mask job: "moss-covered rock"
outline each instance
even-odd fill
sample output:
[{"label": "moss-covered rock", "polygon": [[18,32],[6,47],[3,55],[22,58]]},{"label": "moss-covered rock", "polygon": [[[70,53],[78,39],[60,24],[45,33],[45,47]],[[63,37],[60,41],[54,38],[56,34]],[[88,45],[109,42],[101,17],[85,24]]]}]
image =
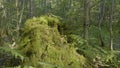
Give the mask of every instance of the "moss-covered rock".
[{"label": "moss-covered rock", "polygon": [[[55,66],[57,67],[74,68],[81,68],[85,67],[86,63],[86,59],[83,56],[76,53],[76,49],[71,45],[73,44],[69,44],[67,43],[65,38],[59,34],[59,32],[57,28],[57,26],[60,22],[58,18],[56,16],[52,15],[44,15],[46,16],[36,17],[35,17],[26,21],[22,29],[22,31],[21,35],[22,35],[21,39],[19,43],[18,49],[22,51],[23,54],[27,57],[24,62],[24,64],[27,63],[25,64],[30,65],[40,68],[44,67],[47,68],[54,68]],[[41,64],[41,62],[43,62],[46,64]],[[50,65],[47,64],[49,63]]]}]

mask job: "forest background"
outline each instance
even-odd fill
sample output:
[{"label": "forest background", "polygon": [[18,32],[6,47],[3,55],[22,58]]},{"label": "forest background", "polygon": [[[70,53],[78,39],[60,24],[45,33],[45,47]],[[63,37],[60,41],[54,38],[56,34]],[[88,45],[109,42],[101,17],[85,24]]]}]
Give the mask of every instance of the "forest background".
[{"label": "forest background", "polygon": [[[60,52],[56,50],[52,52],[54,54],[49,54],[53,56],[54,58],[55,54],[57,54],[61,56],[61,54],[66,53],[65,57],[70,56],[74,56],[75,60],[74,60],[72,60],[79,64],[73,64],[72,66],[72,62],[66,62],[72,58],[60,63],[55,60],[55,62],[49,62],[48,59],[44,59],[44,64],[40,63],[40,65],[47,66],[45,65],[49,66],[47,62],[52,63],[49,65],[53,67],[57,65],[64,67],[69,66],[75,68],[81,68],[85,68],[88,66],[92,68],[97,68],[101,66],[107,68],[119,68],[120,66],[120,58],[119,60],[120,54],[120,1],[118,0],[0,0],[0,66],[11,67],[18,66],[23,67],[27,66],[40,67],[37,63],[33,64],[25,64],[29,62],[27,61],[31,61],[35,60],[38,61],[38,59],[34,59],[32,55],[32,60],[25,61],[26,57],[30,58],[31,57],[26,54],[28,52],[30,48],[29,47],[26,51],[24,48],[23,43],[26,43],[27,46],[32,46],[32,44],[27,44],[26,41],[21,41],[26,39],[27,36],[32,37],[33,34],[36,33],[34,37],[40,36],[39,39],[43,39],[41,37],[45,38],[46,36],[48,42],[45,42],[37,44],[38,40],[34,41],[30,41],[34,43],[34,45],[33,46],[32,52],[36,51],[37,46],[34,47],[35,44],[36,45],[46,45],[42,47],[44,48],[42,49],[38,49],[39,51],[43,50],[47,45],[48,47],[48,52],[49,50],[49,46],[54,45],[50,41],[51,40],[55,43],[54,46],[59,46],[54,48],[60,48]],[[77,62],[75,61],[76,59],[77,61],[76,53],[81,57],[82,61],[83,62]],[[71,49],[76,52],[75,55],[72,51],[70,54],[74,54],[72,55],[67,55]],[[33,24],[33,22],[40,22],[41,25],[38,25],[42,28],[39,28],[36,25],[39,23]],[[68,52],[66,52],[66,48],[65,50],[63,46],[62,48],[61,45],[65,45],[65,46],[68,50]],[[45,35],[46,30],[52,34]],[[37,27],[37,28],[36,30],[32,30],[34,28],[30,26],[34,26]],[[32,32],[27,34],[27,32],[30,28]],[[46,23],[47,20],[48,26],[47,26],[42,23]],[[40,53],[40,57],[44,54]],[[83,61],[83,59],[85,59],[88,61]],[[39,35],[39,31],[40,33],[42,35]],[[65,62],[66,64],[61,64]],[[38,32],[34,32],[38,30]],[[15,47],[13,46],[15,43]],[[19,48],[23,47],[23,49]],[[43,61],[42,58],[40,60]],[[27,35],[23,34],[26,33]],[[54,35],[55,37],[51,36]],[[50,26],[52,27],[47,27]],[[56,28],[51,28],[54,27]],[[54,30],[53,32],[51,31]],[[48,44],[43,44],[46,43]]]}]

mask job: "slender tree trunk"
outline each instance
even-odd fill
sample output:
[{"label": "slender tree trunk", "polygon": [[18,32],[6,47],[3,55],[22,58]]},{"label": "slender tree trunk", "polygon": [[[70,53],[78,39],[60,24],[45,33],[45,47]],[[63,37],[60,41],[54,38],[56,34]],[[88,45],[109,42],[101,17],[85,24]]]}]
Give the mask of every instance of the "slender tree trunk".
[{"label": "slender tree trunk", "polygon": [[111,3],[109,7],[110,11],[109,9],[110,12],[109,13],[110,18],[109,19],[109,24],[110,36],[110,49],[113,50],[113,26],[112,28],[113,22],[113,18],[114,6],[114,0],[111,0]]},{"label": "slender tree trunk", "polygon": [[30,0],[30,17],[33,17],[34,15],[34,0]]},{"label": "slender tree trunk", "polygon": [[84,14],[84,19],[83,28],[84,32],[83,37],[85,39],[86,43],[84,44],[88,45],[88,37],[89,25],[90,21],[89,20],[89,10],[90,12],[89,7],[89,0],[83,0],[84,4],[84,12],[83,10]]},{"label": "slender tree trunk", "polygon": [[70,10],[72,7],[73,0],[70,0],[69,7]]},{"label": "slender tree trunk", "polygon": [[59,0],[56,0],[56,8],[57,8],[59,4]]},{"label": "slender tree trunk", "polygon": [[2,12],[1,10],[2,14],[3,15],[0,15],[1,20],[0,21],[0,43],[1,45],[0,46],[3,46],[3,40],[4,28],[3,27],[4,23],[3,23],[5,20],[7,13],[6,14],[6,9],[3,3],[5,3],[5,0],[3,0],[2,3],[3,4],[2,7]]},{"label": "slender tree trunk", "polygon": [[101,23],[103,22],[104,14],[104,9],[105,5],[104,0],[102,0],[100,4],[99,10],[100,9],[99,17],[99,21],[98,25],[99,33],[100,45],[102,47],[104,47],[105,43],[104,45],[104,41],[102,35]]},{"label": "slender tree trunk", "polygon": [[45,13],[47,13],[47,0],[43,0],[44,12]]},{"label": "slender tree trunk", "polygon": [[50,12],[51,12],[51,9],[52,1],[50,0],[48,1],[47,2],[48,7],[47,5],[47,11]]},{"label": "slender tree trunk", "polygon": [[18,23],[19,15],[19,9],[18,0],[16,0],[15,5],[16,3],[16,24],[17,22],[16,26],[17,38],[19,37],[19,21]]}]

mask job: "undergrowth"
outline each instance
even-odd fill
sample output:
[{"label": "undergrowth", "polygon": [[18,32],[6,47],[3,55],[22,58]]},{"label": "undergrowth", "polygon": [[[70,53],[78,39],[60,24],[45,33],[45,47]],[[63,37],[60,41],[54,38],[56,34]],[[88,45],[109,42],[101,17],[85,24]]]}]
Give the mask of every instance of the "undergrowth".
[{"label": "undergrowth", "polygon": [[[27,65],[39,68],[56,68],[54,67],[59,68],[59,67],[64,68],[82,68],[86,66],[87,64],[89,67],[90,68],[89,64],[86,63],[86,59],[81,55],[76,52],[76,48],[74,48],[73,44],[71,44],[67,43],[67,40],[66,40],[64,35],[60,35],[59,31],[58,30],[58,25],[60,22],[58,18],[56,17],[58,16],[50,15],[44,15],[46,16],[36,17],[35,17],[26,21],[22,29],[20,30],[22,31],[21,34],[21,39],[19,43],[19,46],[16,48],[21,51],[26,57],[23,63],[23,66],[25,66]],[[39,62],[43,62],[47,63],[52,64],[52,66],[40,64]]]},{"label": "undergrowth", "polygon": [[[64,30],[67,29],[67,26],[60,22],[59,17],[49,14],[48,15],[44,15],[39,17],[34,17],[26,21],[21,29],[20,36],[20,40],[19,40],[15,49],[10,49],[8,46],[0,47],[0,49],[2,53],[5,52],[12,57],[8,63],[9,64],[4,66],[6,66],[18,68],[98,68],[95,66],[100,66],[103,68],[119,68],[120,66],[120,60],[118,56],[120,55],[120,52],[112,51],[103,48],[98,45],[94,45],[88,44],[90,45],[84,45],[85,41],[86,42],[82,37],[77,34],[73,34],[76,33],[69,30]],[[12,61],[20,61],[19,64],[16,65],[18,66],[11,64],[16,62],[10,62]],[[65,28],[64,27],[65,25]],[[64,35],[65,34],[67,35]]]}]

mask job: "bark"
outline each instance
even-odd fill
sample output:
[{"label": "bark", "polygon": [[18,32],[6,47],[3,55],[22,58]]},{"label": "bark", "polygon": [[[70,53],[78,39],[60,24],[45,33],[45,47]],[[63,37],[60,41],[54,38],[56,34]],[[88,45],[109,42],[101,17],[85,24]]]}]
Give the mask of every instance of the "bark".
[{"label": "bark", "polygon": [[90,9],[89,11],[89,0],[84,0],[84,12],[83,10],[84,14],[84,18],[83,29],[84,30],[83,33],[84,31],[83,38],[85,39],[86,43],[84,44],[88,45],[88,33],[89,29],[88,31],[89,27],[89,22],[90,24],[89,15],[90,17],[89,13]]},{"label": "bark", "polygon": [[70,10],[72,7],[73,0],[70,0],[69,7]]},{"label": "bark", "polygon": [[45,13],[47,13],[47,0],[43,0],[44,12]]},{"label": "bark", "polygon": [[30,17],[33,17],[34,15],[34,0],[30,0]]},{"label": "bark", "polygon": [[100,46],[103,47],[105,46],[104,41],[102,35],[101,23],[103,22],[104,15],[105,11],[104,8],[105,10],[105,5],[104,0],[102,0],[100,4],[100,8],[98,9],[100,9],[99,20],[98,26],[99,32],[99,34]]},{"label": "bark", "polygon": [[113,19],[114,7],[114,0],[111,0],[111,3],[109,7],[110,8],[109,12],[110,10],[109,14],[110,18],[109,19],[109,25],[110,37],[110,49],[113,50],[113,26],[112,28],[113,24]]}]

